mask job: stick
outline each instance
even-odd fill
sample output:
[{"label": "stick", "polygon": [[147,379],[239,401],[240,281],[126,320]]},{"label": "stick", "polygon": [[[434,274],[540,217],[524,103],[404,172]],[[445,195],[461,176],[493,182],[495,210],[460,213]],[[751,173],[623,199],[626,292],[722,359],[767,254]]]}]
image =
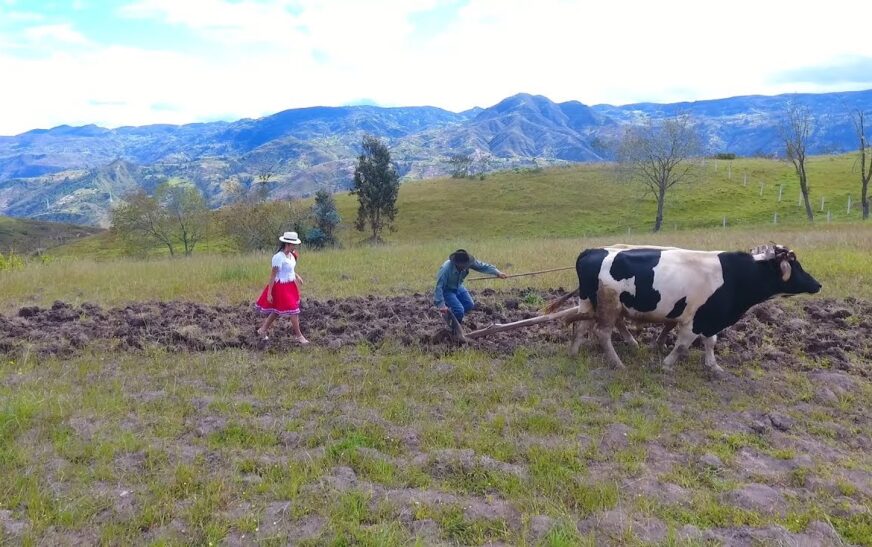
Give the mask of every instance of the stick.
[{"label": "stick", "polygon": [[[518,277],[535,275],[552,272],[570,270],[576,268],[573,266],[571,267],[557,268],[539,271],[518,274],[508,275],[507,274],[507,278],[511,278]],[[465,281],[471,281],[493,279],[499,279],[491,276],[481,277],[470,278]]]}]

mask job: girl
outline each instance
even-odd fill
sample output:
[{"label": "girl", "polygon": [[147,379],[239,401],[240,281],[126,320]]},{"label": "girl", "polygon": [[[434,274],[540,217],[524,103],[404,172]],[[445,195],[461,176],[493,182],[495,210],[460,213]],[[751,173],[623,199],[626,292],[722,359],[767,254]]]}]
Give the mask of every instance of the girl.
[{"label": "girl", "polygon": [[302,285],[304,279],[295,272],[296,261],[298,254],[295,249],[301,242],[296,232],[285,232],[279,239],[280,247],[272,259],[271,275],[268,284],[255,304],[256,308],[263,314],[267,315],[257,333],[264,340],[268,340],[268,331],[278,316],[290,316],[296,341],[301,345],[305,345],[309,343],[300,330],[299,316],[300,310],[299,306],[300,298],[298,285]]}]

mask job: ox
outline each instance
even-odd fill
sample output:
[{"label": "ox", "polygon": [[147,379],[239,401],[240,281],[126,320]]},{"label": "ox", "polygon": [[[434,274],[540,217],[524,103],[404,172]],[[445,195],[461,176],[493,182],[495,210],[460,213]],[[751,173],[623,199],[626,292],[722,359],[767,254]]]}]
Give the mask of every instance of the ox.
[{"label": "ox", "polygon": [[[634,348],[638,345],[624,324],[623,318],[644,322],[662,323],[666,326],[658,341],[662,343],[665,333],[677,326],[676,345],[663,361],[664,368],[670,369],[697,338],[702,336],[705,353],[705,364],[714,374],[723,371],[716,363],[714,348],[718,333],[737,322],[749,308],[772,297],[819,292],[821,284],[803,270],[794,253],[785,247],[774,245],[756,248],[749,253],[688,250],[670,247],[637,247],[625,245],[584,250],[578,257],[576,267],[579,283],[579,312],[594,316],[592,329],[609,361],[619,368],[625,368],[611,343],[611,333],[615,328]],[[577,352],[584,329],[578,329],[570,352]]]}]

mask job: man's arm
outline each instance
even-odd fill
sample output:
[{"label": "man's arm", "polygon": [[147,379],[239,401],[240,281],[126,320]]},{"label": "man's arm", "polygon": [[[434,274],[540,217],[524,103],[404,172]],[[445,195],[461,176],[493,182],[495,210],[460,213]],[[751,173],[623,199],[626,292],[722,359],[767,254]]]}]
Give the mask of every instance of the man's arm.
[{"label": "man's arm", "polygon": [[436,284],[434,291],[434,304],[437,308],[441,308],[445,307],[444,296],[444,288],[448,278],[448,267],[450,262],[447,266],[443,265],[437,273]]},{"label": "man's arm", "polygon": [[493,265],[476,259],[470,266],[470,268],[481,273],[492,275],[502,278],[506,278],[506,275]]}]

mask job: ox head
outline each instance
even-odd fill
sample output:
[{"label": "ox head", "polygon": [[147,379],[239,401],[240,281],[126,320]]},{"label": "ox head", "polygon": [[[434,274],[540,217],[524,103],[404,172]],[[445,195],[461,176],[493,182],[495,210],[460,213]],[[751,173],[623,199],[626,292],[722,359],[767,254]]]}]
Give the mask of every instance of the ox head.
[{"label": "ox head", "polygon": [[771,245],[756,247],[750,251],[756,261],[770,264],[774,274],[778,279],[778,292],[785,295],[791,295],[803,293],[817,294],[823,286],[812,276],[804,271],[794,252],[783,246],[773,244]]}]

